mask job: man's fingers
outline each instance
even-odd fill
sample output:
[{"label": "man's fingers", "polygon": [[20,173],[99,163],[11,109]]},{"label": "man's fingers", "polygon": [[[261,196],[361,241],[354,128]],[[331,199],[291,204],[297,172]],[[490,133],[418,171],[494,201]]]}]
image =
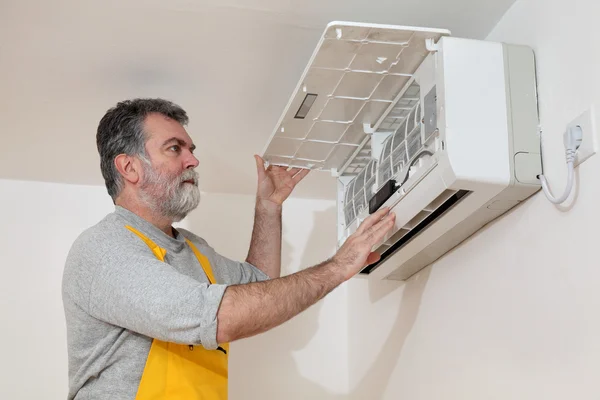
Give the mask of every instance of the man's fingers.
[{"label": "man's fingers", "polygon": [[287,170],[288,174],[292,177],[296,175],[300,170],[301,172],[301,168],[295,167],[293,168],[289,168],[291,169]]},{"label": "man's fingers", "polygon": [[283,174],[283,173],[287,173],[287,167],[283,166],[270,165],[269,168],[271,168],[271,170],[275,172],[276,170],[279,174],[279,172]]},{"label": "man's fingers", "polygon": [[264,170],[264,160],[258,155],[256,155],[254,156],[258,166],[262,167]]},{"label": "man's fingers", "polygon": [[375,245],[385,237],[387,233],[391,230],[394,225],[395,219],[395,213],[391,213],[371,227],[364,233],[365,239],[369,244],[371,246]]},{"label": "man's fingers", "polygon": [[371,252],[367,258],[365,265],[366,266],[373,264],[379,261],[381,258],[380,254],[379,254],[375,252]]},{"label": "man's fingers", "polygon": [[381,220],[389,211],[389,207],[385,207],[372,214],[364,220],[358,228],[356,232],[357,234],[361,234],[367,230],[372,226]]},{"label": "man's fingers", "polygon": [[310,170],[306,169],[301,169],[303,170],[299,172],[295,175],[293,177],[294,184],[298,184],[301,181],[309,174]]},{"label": "man's fingers", "polygon": [[255,155],[254,157],[256,162],[257,167],[257,171],[259,179],[261,181],[265,174],[264,161],[259,155]]}]

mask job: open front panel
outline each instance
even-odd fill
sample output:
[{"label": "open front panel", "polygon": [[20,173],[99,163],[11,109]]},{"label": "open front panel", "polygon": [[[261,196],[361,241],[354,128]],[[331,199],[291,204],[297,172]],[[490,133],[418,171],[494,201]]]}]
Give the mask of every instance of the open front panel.
[{"label": "open front panel", "polygon": [[[398,112],[402,110],[394,108],[409,84],[414,73],[429,53],[426,48],[426,39],[438,40],[441,36],[448,35],[449,31],[396,26],[348,23],[331,23],[325,31],[275,129],[264,152],[264,158],[272,164],[322,170],[333,170],[350,174],[359,174],[371,161],[371,137],[367,133],[378,131],[390,112]],[[411,115],[408,109],[406,115],[393,116],[397,125],[383,125],[382,129],[388,130],[396,128]],[[400,104],[404,109],[410,105]]]}]

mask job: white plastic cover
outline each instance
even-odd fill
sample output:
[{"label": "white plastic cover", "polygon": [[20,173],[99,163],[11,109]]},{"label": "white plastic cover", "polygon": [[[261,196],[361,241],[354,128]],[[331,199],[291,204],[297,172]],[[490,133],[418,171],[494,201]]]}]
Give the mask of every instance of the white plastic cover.
[{"label": "white plastic cover", "polygon": [[396,99],[417,68],[427,56],[426,39],[438,40],[442,35],[448,35],[449,31],[423,28],[343,22],[332,22],[326,28],[312,56],[263,153],[264,159],[274,164],[312,169],[339,170],[354,158],[361,164],[357,171],[362,170],[370,160],[361,158],[359,153],[370,137],[365,133],[364,124],[369,128],[377,128],[380,120]]}]

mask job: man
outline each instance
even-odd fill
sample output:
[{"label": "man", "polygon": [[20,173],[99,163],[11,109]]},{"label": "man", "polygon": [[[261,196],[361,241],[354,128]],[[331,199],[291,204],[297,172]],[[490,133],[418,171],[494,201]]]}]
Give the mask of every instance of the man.
[{"label": "man", "polygon": [[220,255],[202,239],[187,230],[173,228],[172,224],[181,220],[199,204],[198,176],[194,170],[199,163],[193,154],[195,146],[184,127],[189,121],[185,111],[173,103],[159,99],[136,99],[119,103],[105,114],[97,128],[97,145],[107,189],[115,204],[115,211],[79,236],[68,253],[63,280],[63,299],[67,324],[69,363],[69,399],[147,400],[152,399],[225,399],[227,395],[227,362],[230,342],[267,331],[297,315],[379,257],[370,250],[393,227],[394,215],[383,209],[368,218],[332,259],[292,275],[280,278],[282,204],[308,172],[278,167],[265,168],[262,159],[256,156],[258,179],[254,226],[250,248],[245,262],[235,262]]}]

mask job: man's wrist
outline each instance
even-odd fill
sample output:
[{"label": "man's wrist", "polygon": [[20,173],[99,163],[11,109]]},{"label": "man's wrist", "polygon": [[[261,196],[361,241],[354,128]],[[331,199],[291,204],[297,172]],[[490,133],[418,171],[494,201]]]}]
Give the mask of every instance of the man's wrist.
[{"label": "man's wrist", "polygon": [[256,204],[256,210],[267,214],[276,216],[281,214],[282,210],[282,205],[278,204],[275,203],[271,201],[258,198],[257,197]]},{"label": "man's wrist", "polygon": [[321,264],[321,267],[327,270],[332,276],[334,280],[340,284],[352,278],[353,274],[349,274],[343,266],[339,262],[334,256],[325,262]]}]

